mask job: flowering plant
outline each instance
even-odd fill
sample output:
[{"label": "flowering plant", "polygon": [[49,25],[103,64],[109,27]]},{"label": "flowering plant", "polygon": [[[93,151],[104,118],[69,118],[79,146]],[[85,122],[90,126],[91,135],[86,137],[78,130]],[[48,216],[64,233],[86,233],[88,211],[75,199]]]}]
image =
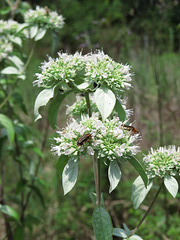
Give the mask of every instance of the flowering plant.
[{"label": "flowering plant", "polygon": [[[132,110],[126,110],[126,104],[122,99],[122,93],[131,86],[131,75],[129,66],[117,63],[102,51],[83,55],[77,52],[73,55],[65,53],[58,53],[56,60],[49,57],[49,61],[41,64],[41,73],[36,74],[37,78],[33,84],[44,88],[36,98],[34,111],[36,120],[42,117],[39,112],[39,108],[47,104],[52,97],[48,113],[49,121],[52,127],[56,129],[56,120],[59,108],[64,98],[71,93],[76,93],[77,98],[75,103],[67,108],[67,112],[71,117],[67,125],[64,129],[58,130],[51,149],[53,153],[59,157],[57,165],[58,171],[62,172],[62,182],[64,194],[67,194],[74,186],[77,180],[80,158],[90,156],[94,159],[94,171],[96,191],[96,201],[94,201],[96,207],[93,213],[93,226],[95,235],[97,239],[112,239],[112,235],[120,237],[123,239],[143,239],[134,234],[142,223],[152,206],[160,191],[162,184],[149,208],[136,228],[131,232],[124,223],[124,229],[115,228],[113,229],[110,217],[102,204],[100,184],[101,180],[100,172],[101,164],[104,163],[108,168],[108,177],[110,184],[109,193],[111,193],[117,186],[121,178],[120,164],[129,161],[138,172],[140,176],[133,182],[131,198],[135,209],[138,208],[150,190],[153,184],[153,180],[156,175],[163,178],[163,182],[169,192],[175,197],[178,189],[178,184],[174,176],[179,173],[179,150],[175,151],[175,147],[161,148],[157,150],[153,150],[143,159],[146,167],[146,174],[140,162],[135,157],[140,148],[137,144],[137,140],[141,139],[139,131],[132,126],[129,122],[129,117],[132,113]],[[91,194],[92,200],[94,195]]]},{"label": "flowering plant", "polygon": [[[96,237],[101,234],[108,239],[112,239],[112,234],[116,235],[116,231],[113,232],[112,224],[108,213],[101,204],[101,195],[100,182],[101,180],[99,172],[103,162],[108,166],[108,176],[110,184],[109,192],[112,192],[117,186],[121,178],[121,171],[119,165],[128,161],[138,172],[146,187],[147,181],[147,177],[142,166],[135,156],[139,150],[139,146],[137,144],[137,140],[141,139],[138,130],[128,123],[133,110],[127,110],[126,105],[120,96],[124,90],[130,88],[131,75],[129,66],[117,63],[102,51],[95,51],[97,52],[84,55],[77,52],[73,55],[65,53],[58,53],[58,58],[54,59],[50,58],[48,62],[44,62],[41,66],[41,73],[36,74],[37,78],[33,84],[44,88],[36,98],[34,110],[36,120],[42,117],[39,112],[39,108],[47,104],[52,97],[48,112],[49,121],[52,127],[56,129],[56,121],[58,110],[64,98],[72,92],[78,94],[77,100],[72,106],[68,107],[67,111],[72,117],[65,128],[57,131],[57,135],[54,139],[54,143],[51,149],[54,154],[59,156],[57,167],[62,169],[62,182],[64,194],[67,194],[74,186],[77,180],[78,174],[78,168],[81,157],[92,156],[94,163],[94,169],[96,192],[96,208],[93,214],[93,224]],[[97,229],[97,221],[103,217],[107,223],[107,229]]]}]

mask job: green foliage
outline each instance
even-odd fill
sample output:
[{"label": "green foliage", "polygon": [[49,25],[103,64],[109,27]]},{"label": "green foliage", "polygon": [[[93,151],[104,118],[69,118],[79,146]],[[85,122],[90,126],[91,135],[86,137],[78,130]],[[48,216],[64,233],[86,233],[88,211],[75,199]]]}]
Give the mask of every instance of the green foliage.
[{"label": "green foliage", "polygon": [[111,114],[114,108],[116,101],[116,99],[114,94],[110,89],[103,87],[97,88],[94,95],[95,97],[95,101],[99,111],[100,111],[103,121]]},{"label": "green foliage", "polygon": [[174,177],[170,176],[166,175],[168,176],[165,176],[164,181],[164,183],[167,189],[171,195],[175,198],[177,194],[179,186],[178,183]]},{"label": "green foliage", "polygon": [[113,231],[111,219],[107,211],[102,207],[98,207],[94,210],[93,215],[93,226],[95,235],[97,240],[111,240],[112,238],[112,231]]},{"label": "green foliage", "polygon": [[139,177],[141,176],[137,177],[132,186],[131,196],[131,200],[135,209],[137,209],[143,201],[153,185],[153,181],[151,180],[148,181],[147,187],[145,187],[144,182],[143,182],[141,177]]},{"label": "green foliage", "polygon": [[[93,205],[89,201],[89,191],[94,191],[94,183],[91,159],[81,159],[79,178],[75,188],[64,198],[63,193],[59,185],[59,179],[68,160],[65,156],[59,158],[57,162],[57,177],[53,169],[55,165],[52,155],[48,153],[49,143],[46,139],[49,128],[43,119],[37,124],[33,124],[33,104],[37,91],[32,85],[33,75],[37,70],[41,57],[43,61],[46,54],[52,50],[50,42],[51,34],[46,34],[39,45],[39,39],[45,34],[45,30],[31,27],[30,38],[25,45],[19,34],[30,26],[23,24],[12,40],[14,52],[8,59],[0,63],[1,74],[0,85],[0,91],[1,115],[11,120],[11,125],[5,119],[6,125],[1,122],[0,143],[0,158],[1,172],[4,165],[6,187],[5,185],[4,198],[7,205],[1,205],[18,212],[21,218],[22,203],[23,195],[26,202],[29,192],[30,194],[27,207],[24,214],[23,226],[18,224],[17,220],[6,212],[9,222],[13,227],[13,239],[36,239],[40,240],[49,239],[91,239],[93,235],[91,227],[91,218]],[[179,111],[178,104],[180,86],[178,80],[180,76],[179,65],[179,28],[179,3],[163,1],[159,2],[141,1],[136,2],[128,1],[123,2],[118,0],[108,1],[85,2],[76,0],[68,2],[64,0],[57,2],[45,1],[39,3],[47,6],[51,9],[57,9],[63,13],[67,25],[61,30],[61,35],[56,37],[56,49],[63,49],[71,53],[83,47],[85,52],[98,47],[103,47],[104,51],[109,53],[112,57],[126,63],[128,59],[135,73],[133,84],[134,88],[129,93],[129,104],[135,111],[137,129],[141,132],[143,138],[142,147],[146,149],[150,146],[158,146],[160,142],[159,130],[163,132],[163,140],[165,144],[179,144]],[[137,198],[133,197],[136,208],[144,200],[144,205],[134,212],[128,200],[125,204],[125,199],[129,199],[129,190],[131,186],[131,180],[136,177],[132,165],[121,164],[122,180],[109,197],[107,177],[103,171],[102,189],[104,189],[105,202],[102,206],[106,206],[116,227],[117,227],[128,218],[128,225],[133,229],[156,193],[156,184],[151,189],[151,193],[144,199],[150,186],[145,187],[142,179],[138,176],[139,182],[133,191]],[[164,182],[170,194],[166,196],[161,193],[145,224],[138,230],[138,234],[149,240],[158,240],[162,237],[177,240],[180,234],[179,229],[180,220],[178,210],[178,199],[172,199],[171,195],[175,197],[178,189],[176,181],[167,178]],[[59,120],[57,125],[64,126],[63,119],[64,107],[58,113],[60,105],[64,99],[60,98],[65,94],[57,94],[57,98],[50,100],[49,121],[52,127],[56,127],[56,120]],[[22,15],[30,8],[26,2],[21,2],[17,9],[13,10],[2,1],[0,5],[0,13],[3,19],[7,19],[10,15],[22,23]],[[37,46],[33,60],[24,73],[22,72],[34,40],[37,40]],[[159,127],[157,96],[158,88],[160,91],[163,131]],[[118,113],[119,118],[123,121],[127,118],[121,103],[116,99],[115,109]],[[82,93],[89,85],[88,81],[86,84],[77,86]],[[142,239],[139,237],[133,236],[127,239]],[[6,135],[12,140],[9,146]],[[6,237],[2,230],[0,238]],[[65,103],[69,104],[69,98],[65,98]],[[30,1],[35,6],[38,1]],[[2,177],[1,175],[0,188],[2,185]],[[116,185],[119,177],[114,180]],[[41,144],[47,146],[41,148]],[[94,196],[94,203],[97,204]]]}]

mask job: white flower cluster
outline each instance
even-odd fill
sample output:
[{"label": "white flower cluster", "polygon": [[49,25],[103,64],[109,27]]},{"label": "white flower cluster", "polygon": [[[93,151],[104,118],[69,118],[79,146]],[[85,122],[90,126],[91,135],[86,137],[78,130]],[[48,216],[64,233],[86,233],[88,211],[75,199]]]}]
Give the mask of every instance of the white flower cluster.
[{"label": "white flower cluster", "polygon": [[123,123],[119,119],[118,117],[115,117],[111,120],[107,120],[104,122],[98,119],[97,115],[93,114],[91,118],[87,117],[78,122],[74,119],[69,123],[67,127],[61,131],[57,131],[58,137],[54,138],[56,142],[56,144],[52,146],[52,151],[59,156],[64,155],[76,156],[87,155],[94,155],[95,152],[98,158],[103,159],[107,159],[111,161],[125,155],[129,154],[136,155],[140,148],[136,145],[132,145],[139,139],[139,134],[134,134],[123,127]]},{"label": "white flower cluster", "polygon": [[[76,100],[73,105],[69,106],[67,104],[67,107],[66,114],[70,114],[73,117],[81,117],[83,115],[87,115],[88,113],[87,105],[85,97],[81,95],[76,95]],[[89,95],[91,108],[92,112],[96,112],[98,115],[98,109],[94,99],[94,95],[92,94]]]},{"label": "white flower cluster", "polygon": [[61,84],[60,88],[65,89],[67,88],[67,83],[75,81],[75,78],[79,77],[78,76],[78,72],[82,72],[85,66],[82,55],[81,54],[77,52],[77,53],[73,55],[69,55],[66,53],[58,53],[59,57],[60,58],[53,59],[49,57],[49,61],[48,62],[44,62],[41,67],[41,74],[37,73],[36,75],[38,79],[33,82],[34,85],[38,85],[38,87],[45,87],[54,86],[59,83]]},{"label": "white flower cluster", "polygon": [[43,8],[36,6],[36,9],[34,10],[31,9],[25,13],[25,22],[29,24],[36,25],[40,26],[38,27],[43,27],[51,29],[57,30],[61,29],[64,25],[64,18],[55,11],[50,11],[47,7]]},{"label": "white flower cluster", "polygon": [[9,42],[6,38],[2,36],[1,38],[0,36],[0,61],[1,61],[6,58],[7,58],[8,55],[12,52],[13,48],[12,43]]},{"label": "white flower cluster", "polygon": [[[81,95],[76,95],[76,100],[74,104],[70,106],[67,106],[66,114],[70,114],[73,117],[81,117],[81,115],[85,115],[88,114],[87,105],[85,97]],[[95,102],[94,95],[93,93],[89,95],[90,99],[90,103],[92,112],[94,112],[100,116],[100,115],[99,111]],[[126,100],[119,99],[126,113],[127,118],[128,120],[133,113],[133,110],[131,109],[126,109],[127,98]],[[113,111],[111,115],[111,116],[115,116],[117,115],[115,111]]]},{"label": "white flower cluster", "polygon": [[155,150],[151,148],[151,150],[148,155],[143,158],[143,160],[146,166],[146,170],[148,174],[149,177],[152,178],[156,176],[156,175],[162,178],[167,174],[172,176],[179,175],[180,175],[180,148],[178,148],[176,152],[176,146],[166,146],[164,147],[159,147],[161,148]]},{"label": "white flower cluster", "polygon": [[81,84],[86,82],[88,86],[83,90],[88,90],[95,91],[97,86],[103,85],[111,89],[116,90],[122,90],[127,87],[127,89],[132,85],[130,84],[131,78],[130,67],[127,65],[119,64],[114,61],[107,55],[102,52],[104,51],[97,51],[96,53],[92,53],[82,56],[81,53],[76,52],[73,56],[66,53],[58,53],[59,57],[55,59],[49,58],[49,62],[44,62],[41,67],[41,74],[36,74],[37,80],[33,82],[40,87],[45,87],[54,86],[58,84],[62,84],[65,88],[73,86],[68,83],[72,82],[77,85]]},{"label": "white flower cluster", "polygon": [[4,20],[0,20],[0,33],[3,35],[11,34],[15,34],[21,24],[20,24],[17,22],[11,19],[10,19],[6,21]]}]

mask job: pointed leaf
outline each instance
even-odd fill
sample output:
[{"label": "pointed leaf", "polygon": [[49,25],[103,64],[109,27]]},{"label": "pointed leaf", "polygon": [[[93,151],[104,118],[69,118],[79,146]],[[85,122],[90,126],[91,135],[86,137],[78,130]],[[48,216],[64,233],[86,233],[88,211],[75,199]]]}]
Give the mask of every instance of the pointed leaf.
[{"label": "pointed leaf", "polygon": [[11,207],[7,205],[4,205],[0,204],[0,211],[5,214],[13,218],[19,223],[19,216],[17,212]]},{"label": "pointed leaf", "polygon": [[62,186],[63,184],[64,195],[68,193],[74,186],[77,180],[78,172],[78,170],[79,160],[75,159],[70,159],[64,168],[62,175]]},{"label": "pointed leaf", "polygon": [[126,158],[137,171],[141,177],[145,185],[146,187],[147,185],[147,180],[148,182],[147,176],[141,164],[135,157],[131,155],[132,156],[127,155],[129,156],[126,156]]},{"label": "pointed leaf", "polygon": [[127,234],[125,230],[123,229],[117,228],[113,228],[113,235],[119,237],[123,238],[127,238],[128,235]]},{"label": "pointed leaf", "polygon": [[148,183],[147,188],[146,188],[142,179],[139,175],[134,182],[132,186],[131,196],[131,200],[133,204],[135,210],[136,209],[137,209],[143,201],[151,188],[153,184],[153,182],[151,179]]},{"label": "pointed leaf", "polygon": [[119,119],[123,122],[127,119],[126,113],[123,107],[122,106],[122,105],[119,99],[116,99],[115,110],[117,111]]},{"label": "pointed leaf", "polygon": [[4,114],[0,114],[0,124],[6,129],[9,140],[12,142],[14,141],[14,137],[15,133],[12,121],[6,116]]},{"label": "pointed leaf", "polygon": [[22,46],[22,41],[20,37],[15,37],[17,36],[12,37],[11,35],[10,41],[11,41],[16,44],[20,46]]},{"label": "pointed leaf", "polygon": [[21,59],[14,55],[15,56],[9,56],[8,59],[13,62],[16,67],[17,67],[21,72],[24,66],[24,64],[21,60]]},{"label": "pointed leaf", "polygon": [[116,100],[114,93],[109,89],[104,87],[101,87],[97,89],[94,94],[95,100],[97,106],[99,111],[100,111],[103,121],[110,115],[114,108]]},{"label": "pointed leaf", "polygon": [[111,219],[109,214],[105,209],[101,207],[98,207],[94,210],[93,215],[93,227],[95,236],[97,240],[112,240],[112,236],[113,230]]},{"label": "pointed leaf", "polygon": [[15,228],[13,236],[13,240],[24,240],[24,228],[21,226],[19,226]]},{"label": "pointed leaf", "polygon": [[57,161],[56,166],[57,171],[59,176],[60,176],[61,179],[62,175],[63,170],[67,163],[69,159],[69,156],[67,155],[61,155]]},{"label": "pointed leaf", "polygon": [[178,183],[174,177],[170,176],[165,176],[164,181],[164,185],[165,183],[166,188],[173,197],[175,198],[177,194],[178,190]]},{"label": "pointed leaf", "polygon": [[82,90],[88,88],[91,84],[91,82],[90,81],[86,81],[82,83],[83,84],[76,85],[79,90]]},{"label": "pointed leaf", "polygon": [[30,35],[30,38],[34,38],[38,32],[38,27],[39,26],[35,25],[30,28],[30,33],[29,31]]},{"label": "pointed leaf", "polygon": [[43,117],[39,114],[39,109],[41,106],[45,106],[52,97],[53,99],[54,93],[54,91],[55,87],[48,89],[46,89],[40,92],[35,101],[34,109],[35,121],[36,121],[41,118]]},{"label": "pointed leaf", "polygon": [[35,194],[36,194],[40,201],[43,207],[44,208],[45,208],[45,204],[43,196],[41,193],[40,189],[37,187],[33,185],[29,185],[29,186]]},{"label": "pointed leaf", "polygon": [[14,67],[9,66],[9,67],[4,68],[1,72],[3,74],[20,74],[20,73],[19,69],[18,69]]},{"label": "pointed leaf", "polygon": [[119,182],[121,178],[121,171],[118,164],[116,160],[112,161],[110,161],[110,164],[108,170],[108,177],[110,182],[110,186],[109,193],[113,191],[115,189]]},{"label": "pointed leaf", "polygon": [[64,99],[71,91],[67,91],[67,92],[58,95],[54,98],[53,99],[49,107],[48,113],[48,117],[50,124],[52,128],[56,128],[57,117],[59,108],[61,104]]},{"label": "pointed leaf", "polygon": [[40,28],[38,31],[37,35],[36,35],[34,40],[37,41],[43,38],[46,33],[46,29],[44,28]]}]

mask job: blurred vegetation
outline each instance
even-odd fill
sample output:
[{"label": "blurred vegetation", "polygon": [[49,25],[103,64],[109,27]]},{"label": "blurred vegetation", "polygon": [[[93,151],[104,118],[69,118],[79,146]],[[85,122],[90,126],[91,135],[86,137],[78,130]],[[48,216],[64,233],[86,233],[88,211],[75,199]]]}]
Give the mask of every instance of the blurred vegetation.
[{"label": "blurred vegetation", "polygon": [[[53,132],[47,122],[45,114],[43,119],[36,123],[33,122],[33,104],[38,92],[38,88],[33,88],[34,73],[38,72],[41,61],[47,60],[47,55],[56,56],[56,52],[61,50],[73,53],[78,50],[86,53],[97,48],[101,48],[109,55],[117,61],[130,64],[134,73],[133,82],[133,87],[128,94],[128,106],[134,110],[133,120],[136,127],[142,134],[142,140],[140,144],[144,152],[148,151],[150,147],[155,147],[172,144],[178,146],[180,139],[180,110],[179,106],[180,100],[180,70],[179,66],[180,58],[179,50],[180,46],[180,4],[178,0],[146,0],[127,1],[113,0],[97,1],[74,0],[55,0],[49,1],[31,0],[27,1],[34,9],[36,5],[47,6],[52,10],[56,10],[65,17],[65,25],[59,35],[47,35],[44,39],[37,43],[35,54],[28,71],[27,79],[19,84],[19,89],[23,94],[23,98],[28,115],[19,110],[19,114],[31,128],[35,128],[40,144],[42,140],[46,140],[44,151],[45,158],[42,162],[40,170],[40,178],[47,183],[41,188],[45,203],[37,203],[36,196],[31,195],[28,211],[30,216],[28,220],[31,227],[26,229],[26,239],[51,240],[61,239],[66,240],[94,239],[91,220],[93,206],[88,193],[94,191],[94,180],[91,159],[81,159],[78,181],[74,189],[67,196],[63,196],[61,178],[55,169],[56,159],[49,151]],[[114,226],[119,228],[125,222],[130,229],[134,228],[147,208],[156,189],[152,190],[138,211],[133,210],[130,198],[131,185],[137,175],[132,171],[131,166],[126,163],[122,168],[123,176],[118,188],[109,195],[108,190],[109,184],[107,180],[105,165],[103,173],[104,179],[102,188],[104,193],[105,204],[111,215]],[[148,240],[158,240],[165,239],[176,240],[180,239],[180,192],[175,200],[168,194],[162,192],[150,214],[137,233]],[[16,170],[8,160],[5,167],[9,170],[5,180],[9,186],[7,193],[12,198],[16,198],[15,192],[9,193],[16,178]],[[74,96],[70,99],[66,99],[59,114],[58,127],[63,127],[66,121],[65,106],[73,102]],[[23,22],[21,11],[24,7],[25,2],[21,2],[15,14],[15,20]],[[0,238],[4,239],[5,234],[2,220],[0,220]],[[1,1],[0,10],[7,7],[6,1]],[[4,15],[1,10],[1,19],[8,19],[10,15]],[[24,50],[31,48],[31,41]],[[143,155],[139,155],[140,160]]]}]

